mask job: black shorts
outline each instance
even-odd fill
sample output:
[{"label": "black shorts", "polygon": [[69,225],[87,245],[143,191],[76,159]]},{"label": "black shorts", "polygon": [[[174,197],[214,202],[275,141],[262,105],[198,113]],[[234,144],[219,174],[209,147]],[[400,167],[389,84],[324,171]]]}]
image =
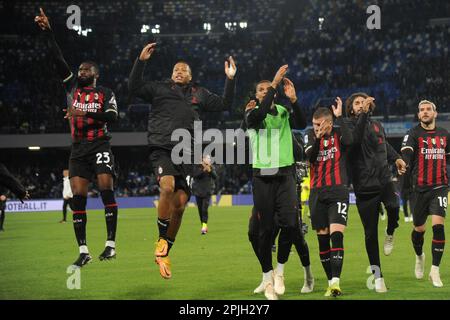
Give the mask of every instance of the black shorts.
[{"label": "black shorts", "polygon": [[414,226],[421,226],[425,224],[427,219],[428,215],[437,215],[445,218],[446,214],[448,197],[448,186],[442,186],[444,187],[423,192],[415,192],[415,203],[413,215],[413,220]]},{"label": "black shorts", "polygon": [[99,140],[89,143],[74,143],[72,146],[69,162],[69,178],[76,177],[76,176],[91,180],[96,176],[100,174],[111,174],[115,179],[116,175],[114,161],[114,157],[111,151],[111,147],[109,141],[105,140]]},{"label": "black shorts", "polygon": [[191,193],[192,171],[192,164],[180,164],[178,165],[173,163],[171,157],[171,151],[166,149],[156,148],[151,148],[149,158],[153,170],[158,182],[160,181],[161,177],[166,176],[174,176],[175,180],[175,190],[184,190],[190,199]]},{"label": "black shorts", "polygon": [[294,228],[298,223],[297,219],[298,215],[298,202],[296,188],[296,182],[294,174],[293,174],[268,177],[253,176],[253,196],[254,206],[259,215],[260,228],[267,230],[275,228],[275,226],[281,227]]},{"label": "black shorts", "polygon": [[315,230],[329,228],[330,224],[340,224],[345,226],[347,225],[349,201],[349,192],[347,186],[337,186],[339,187],[329,188],[311,189],[309,200],[310,213],[312,228]]}]

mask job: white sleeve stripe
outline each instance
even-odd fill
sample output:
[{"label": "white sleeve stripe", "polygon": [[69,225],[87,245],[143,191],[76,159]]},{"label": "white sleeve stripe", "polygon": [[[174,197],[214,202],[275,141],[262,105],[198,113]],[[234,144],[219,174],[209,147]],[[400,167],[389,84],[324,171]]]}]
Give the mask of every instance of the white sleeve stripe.
[{"label": "white sleeve stripe", "polygon": [[312,146],[308,146],[305,150],[306,153],[311,147],[312,149]]},{"label": "white sleeve stripe", "polygon": [[117,111],[113,109],[109,109],[104,112],[115,112],[117,115]]},{"label": "white sleeve stripe", "polygon": [[68,81],[73,77],[73,73],[71,72],[69,76],[65,79],[64,78],[63,83],[67,82]]},{"label": "white sleeve stripe", "polygon": [[410,146],[404,146],[406,147],[402,147],[401,150],[402,151],[406,149],[411,149],[413,151],[415,150]]}]

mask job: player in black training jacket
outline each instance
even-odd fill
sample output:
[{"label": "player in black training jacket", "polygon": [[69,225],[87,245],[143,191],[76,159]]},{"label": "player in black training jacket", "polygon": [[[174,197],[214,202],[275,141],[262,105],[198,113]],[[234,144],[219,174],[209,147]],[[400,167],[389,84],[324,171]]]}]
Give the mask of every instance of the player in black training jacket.
[{"label": "player in black training jacket", "polygon": [[[8,170],[1,162],[0,165],[0,186],[5,187],[11,191],[19,198],[22,203],[24,199],[29,199],[30,196],[28,192],[25,188]],[[0,190],[0,231],[4,231],[3,225],[5,218],[6,201],[6,197]]]},{"label": "player in black training jacket", "polygon": [[444,252],[445,240],[444,224],[448,201],[448,179],[447,164],[450,154],[449,133],[446,129],[436,126],[437,111],[435,104],[430,101],[424,100],[418,104],[418,118],[420,123],[408,131],[404,138],[401,150],[403,157],[412,173],[415,202],[413,214],[413,221],[414,227],[411,238],[416,255],[415,275],[417,279],[423,279],[425,264],[425,255],[422,251],[427,218],[431,214],[431,219],[433,234],[432,247],[432,263],[429,278],[435,287],[443,287],[440,277],[439,266]]},{"label": "player in black training jacket", "polygon": [[201,165],[194,166],[193,171],[192,192],[196,199],[199,214],[201,225],[201,234],[206,235],[208,231],[207,225],[209,216],[208,212],[208,208],[210,203],[212,193],[214,192],[215,183],[214,181],[218,178],[215,168],[212,164],[210,155],[204,155]]},{"label": "player in black training jacket", "polygon": [[77,77],[72,73],[65,60],[56,42],[47,17],[41,8],[40,15],[35,17],[35,21],[42,30],[54,60],[59,77],[63,80],[63,84],[66,91],[68,104],[65,118],[69,119],[71,128],[72,144],[69,166],[69,174],[72,190],[74,195],[71,204],[73,215],[74,230],[79,248],[80,255],[73,265],[80,268],[92,260],[88,250],[86,239],[86,225],[87,221],[86,206],[88,187],[91,179],[96,176],[101,195],[105,208],[105,216],[107,228],[107,239],[104,251],[99,255],[100,260],[110,259],[116,257],[115,246],[115,241],[117,222],[117,206],[113,189],[113,182],[115,175],[114,160],[109,141],[111,137],[106,124],[116,120],[118,115],[116,100],[113,92],[108,88],[96,85],[99,77],[99,69],[96,63],[89,61],[83,62],[79,67]]},{"label": "player in black training jacket", "polygon": [[24,199],[28,199],[30,198],[30,194],[29,193],[26,189],[8,170],[1,162],[0,164],[0,186],[4,186],[15,194],[19,200],[23,202]]},{"label": "player in black training jacket", "polygon": [[385,255],[391,254],[393,247],[393,238],[394,230],[398,227],[399,211],[399,196],[392,179],[392,174],[388,163],[395,163],[398,170],[406,172],[406,165],[400,156],[387,141],[384,129],[380,123],[371,119],[370,116],[375,107],[374,98],[364,93],[354,93],[346,101],[347,122],[356,131],[354,144],[349,152],[349,173],[356,197],[356,204],[364,228],[366,249],[372,270],[375,276],[375,291],[381,293],[388,291],[382,274],[379,254],[378,233],[379,209],[384,202],[388,217],[388,222],[384,246]]},{"label": "player in black training jacket", "polygon": [[[233,102],[235,82],[234,77],[237,70],[232,56],[225,63],[225,71],[226,77],[225,88],[223,97],[214,94],[192,82],[192,75],[190,67],[186,62],[180,61],[174,65],[171,79],[167,81],[143,81],[143,75],[146,62],[152,55],[156,47],[156,43],[151,43],[144,47],[140,55],[136,60],[129,78],[129,91],[131,96],[139,97],[152,105],[149,113],[148,132],[148,141],[150,149],[150,160],[160,186],[160,197],[158,207],[158,220],[159,238],[156,245],[155,254],[155,261],[159,266],[161,276],[166,279],[170,279],[172,274],[169,253],[180,227],[183,214],[191,193],[188,181],[192,176],[192,161],[189,163],[175,164],[172,158],[172,148],[179,143],[171,139],[172,133],[178,129],[185,129],[194,137],[194,121],[200,120],[199,112],[206,111],[222,111],[230,108]],[[191,153],[186,149],[182,151],[190,157]],[[194,162],[200,164],[201,158]]]}]

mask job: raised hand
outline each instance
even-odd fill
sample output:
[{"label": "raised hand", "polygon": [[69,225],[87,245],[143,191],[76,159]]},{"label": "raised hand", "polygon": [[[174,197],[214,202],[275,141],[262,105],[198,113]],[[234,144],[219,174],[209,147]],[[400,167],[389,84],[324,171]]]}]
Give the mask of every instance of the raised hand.
[{"label": "raised hand", "polygon": [[340,97],[338,97],[335,99],[336,105],[332,105],[333,113],[336,118],[342,116],[342,101]]},{"label": "raised hand", "polygon": [[34,20],[42,30],[49,30],[51,29],[50,24],[48,18],[45,14],[42,8],[40,8],[40,14],[37,16],[36,16]]},{"label": "raised hand", "polygon": [[315,131],[315,134],[317,139],[321,139],[330,129],[332,125],[330,120],[324,119],[320,125],[317,131]]},{"label": "raised hand", "polygon": [[280,67],[275,76],[272,82],[271,86],[275,89],[282,80],[286,74],[288,69],[288,65],[282,65],[284,66]]},{"label": "raised hand", "polygon": [[233,80],[237,70],[237,68],[235,64],[235,62],[232,56],[230,56],[225,62],[225,73],[228,78],[228,79]]},{"label": "raised hand", "polygon": [[295,103],[297,101],[297,97],[295,88],[293,83],[290,79],[286,78],[283,79],[284,85],[284,92],[286,96],[290,99],[291,103]]},{"label": "raised hand", "polygon": [[373,103],[375,99],[376,98],[371,97],[367,97],[363,102],[363,107],[362,105],[363,111],[364,113],[368,113],[370,111],[370,107]]},{"label": "raised hand", "polygon": [[255,108],[256,106],[256,101],[254,100],[250,100],[246,106],[245,109],[245,111],[251,110]]},{"label": "raised hand", "polygon": [[156,43],[150,43],[145,46],[141,52],[139,58],[139,60],[144,61],[148,60],[151,56],[155,49],[156,45]]}]

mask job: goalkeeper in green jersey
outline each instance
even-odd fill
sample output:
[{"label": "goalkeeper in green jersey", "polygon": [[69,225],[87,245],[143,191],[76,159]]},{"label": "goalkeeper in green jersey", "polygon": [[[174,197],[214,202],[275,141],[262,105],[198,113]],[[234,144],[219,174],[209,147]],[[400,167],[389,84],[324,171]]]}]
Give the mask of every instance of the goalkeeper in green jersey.
[{"label": "goalkeeper in green jersey", "polygon": [[[266,298],[270,300],[279,299],[274,287],[274,279],[276,275],[273,270],[272,261],[272,236],[275,225],[286,229],[289,238],[293,239],[297,230],[298,218],[298,204],[296,188],[295,165],[293,151],[292,128],[306,128],[306,118],[298,104],[294,85],[289,79],[285,78],[288,66],[284,65],[278,71],[272,81],[265,80],[258,83],[256,87],[256,101],[251,101],[246,108],[245,119],[252,148],[253,186],[253,198],[259,230],[257,237],[258,249],[258,257],[263,273],[263,285]],[[274,103],[277,87],[283,83],[283,91],[290,102],[288,106],[284,106]]]}]

